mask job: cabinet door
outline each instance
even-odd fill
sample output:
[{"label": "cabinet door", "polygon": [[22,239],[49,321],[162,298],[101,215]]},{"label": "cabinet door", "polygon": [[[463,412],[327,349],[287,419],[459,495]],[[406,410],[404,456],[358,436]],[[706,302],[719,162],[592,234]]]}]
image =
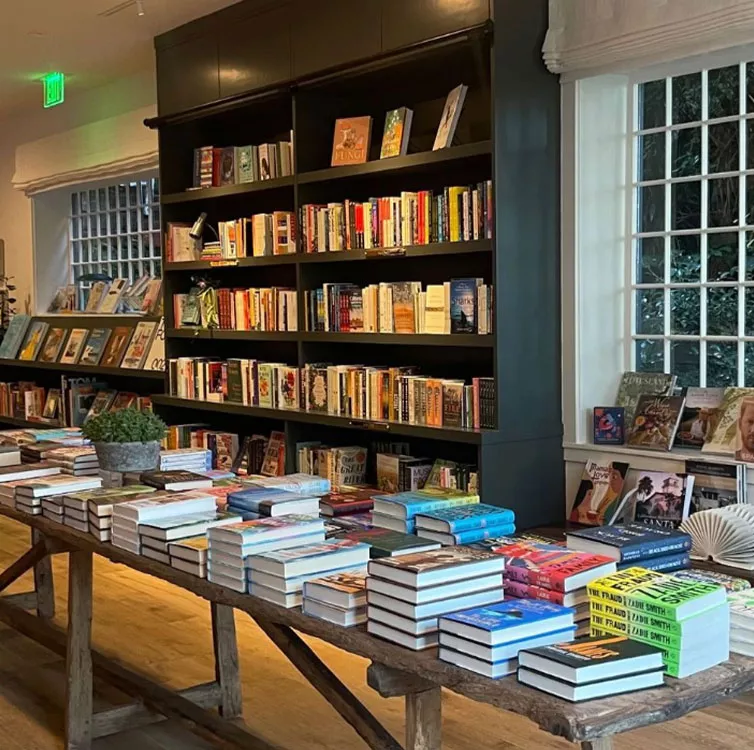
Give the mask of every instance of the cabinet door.
[{"label": "cabinet door", "polygon": [[[383,0],[382,42],[384,51],[392,50],[482,23],[490,18],[489,0]],[[527,2],[531,0],[514,0],[518,2]]]},{"label": "cabinet door", "polygon": [[221,97],[244,93],[283,82],[291,79],[290,7],[285,7],[265,11],[235,22],[230,29],[224,29],[219,39],[219,72]]},{"label": "cabinet door", "polygon": [[157,51],[157,73],[158,111],[162,116],[186,110],[199,105],[215,101],[219,98],[218,57],[216,40],[211,36],[202,36]]},{"label": "cabinet door", "polygon": [[294,77],[299,77],[379,54],[381,50],[381,0],[296,0],[292,22],[293,67]]}]

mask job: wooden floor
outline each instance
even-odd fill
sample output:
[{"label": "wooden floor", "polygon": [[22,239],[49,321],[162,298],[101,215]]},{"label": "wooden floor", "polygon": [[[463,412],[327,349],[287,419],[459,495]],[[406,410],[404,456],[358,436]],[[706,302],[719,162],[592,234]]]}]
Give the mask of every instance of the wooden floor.
[{"label": "wooden floor", "polygon": [[[97,649],[171,686],[183,687],[213,679],[208,603],[172,586],[95,557],[94,641]],[[244,614],[236,614],[244,689],[246,722],[265,739],[292,750],[359,750],[366,747]],[[62,746],[64,662],[36,644],[0,624],[0,749],[5,750],[56,750]],[[727,750],[732,747],[754,747],[754,697],[734,701],[658,728],[643,729],[617,739],[619,750],[685,750],[692,748]],[[448,750],[519,750],[574,747],[541,732],[529,721],[448,693],[444,695],[444,747]],[[366,662],[313,639],[307,639],[317,652],[397,738],[403,739],[403,701],[382,699],[365,686]],[[95,742],[96,750],[205,750],[212,747],[179,726],[166,724]],[[0,517],[0,570],[28,548],[28,529]],[[64,624],[66,557],[55,557],[59,624]],[[96,695],[102,707],[126,700],[102,686]],[[9,589],[13,592],[30,589],[29,576]]]}]

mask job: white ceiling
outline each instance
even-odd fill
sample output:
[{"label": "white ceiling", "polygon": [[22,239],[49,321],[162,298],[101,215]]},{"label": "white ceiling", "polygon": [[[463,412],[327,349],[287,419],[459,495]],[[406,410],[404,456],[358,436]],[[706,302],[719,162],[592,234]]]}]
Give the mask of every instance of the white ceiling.
[{"label": "white ceiling", "polygon": [[101,85],[118,76],[145,67],[152,58],[153,36],[232,4],[239,0],[142,0],[145,16],[138,16],[136,0],[2,0],[2,43],[0,47],[0,113],[6,115],[42,102],[42,86],[38,79],[46,72],[60,71],[66,74],[67,95],[71,96],[76,90]]}]

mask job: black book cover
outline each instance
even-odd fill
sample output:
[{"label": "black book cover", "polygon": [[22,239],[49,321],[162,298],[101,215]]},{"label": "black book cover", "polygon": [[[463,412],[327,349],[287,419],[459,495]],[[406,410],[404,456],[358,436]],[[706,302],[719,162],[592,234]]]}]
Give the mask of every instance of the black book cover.
[{"label": "black book cover", "polygon": [[167,486],[180,483],[199,481],[206,481],[207,477],[188,471],[174,470],[172,471],[155,471],[145,472],[141,474],[141,481],[146,484],[155,487],[159,489],[163,489]]}]

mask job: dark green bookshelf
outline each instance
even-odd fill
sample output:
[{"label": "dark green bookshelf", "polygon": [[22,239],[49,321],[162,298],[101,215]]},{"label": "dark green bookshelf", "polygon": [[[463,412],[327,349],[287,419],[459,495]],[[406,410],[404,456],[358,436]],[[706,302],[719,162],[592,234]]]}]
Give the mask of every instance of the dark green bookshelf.
[{"label": "dark green bookshelf", "polygon": [[62,426],[59,423],[55,422],[28,420],[4,415],[0,415],[0,425],[5,425],[25,429],[56,429]]},{"label": "dark green bookshelf", "polygon": [[[247,434],[278,429],[285,433],[289,471],[294,468],[297,442],[319,440],[329,445],[408,441],[413,454],[477,463],[483,500],[515,509],[520,529],[563,520],[565,512],[560,391],[560,90],[558,80],[544,69],[540,52],[548,20],[547,0],[513,3],[498,0],[468,0],[450,16],[436,3],[426,3],[418,16],[407,3],[393,3],[389,14],[380,0],[367,0],[383,20],[380,33],[348,44],[306,44],[321,34],[342,39],[350,34],[346,17],[324,21],[315,13],[301,29],[303,0],[283,0],[272,19],[251,0],[232,7],[250,18],[244,45],[227,51],[235,69],[255,72],[232,83],[220,73],[228,36],[219,32],[224,11],[156,38],[159,116],[146,124],[159,130],[163,230],[171,222],[192,223],[203,210],[210,224],[276,210],[299,213],[302,206],[373,198],[493,180],[493,235],[491,239],[406,246],[398,252],[357,250],[304,254],[300,235],[295,255],[164,264],[167,357],[249,358],[301,367],[311,362],[373,366],[415,365],[422,374],[442,378],[496,377],[497,389],[497,429],[480,431],[358,420],[333,415],[154,396],[155,407],[169,422],[201,422]],[[348,282],[364,286],[377,282],[421,281],[423,285],[477,276],[494,285],[493,335],[421,335],[305,332],[304,295],[328,282]],[[283,286],[298,290],[299,331],[281,333],[177,328],[173,316],[172,295],[187,293],[199,277],[225,288]],[[288,140],[293,134],[293,176],[246,184],[192,190],[194,148],[202,146],[237,146]],[[371,115],[372,136],[367,163],[332,168],[330,164],[335,119]],[[385,112],[403,106],[415,110],[406,156],[379,159]],[[448,92],[463,82],[469,89],[452,146],[434,152],[433,141]],[[218,56],[195,57],[197,48],[218,50]],[[207,75],[207,66],[217,66],[217,79]]]},{"label": "dark green bookshelf", "polygon": [[0,373],[5,367],[28,370],[40,370],[56,372],[63,374],[84,377],[95,375],[103,375],[113,377],[124,377],[142,380],[164,380],[164,372],[160,370],[148,370],[105,367],[71,364],[51,363],[35,361],[0,359]]}]

